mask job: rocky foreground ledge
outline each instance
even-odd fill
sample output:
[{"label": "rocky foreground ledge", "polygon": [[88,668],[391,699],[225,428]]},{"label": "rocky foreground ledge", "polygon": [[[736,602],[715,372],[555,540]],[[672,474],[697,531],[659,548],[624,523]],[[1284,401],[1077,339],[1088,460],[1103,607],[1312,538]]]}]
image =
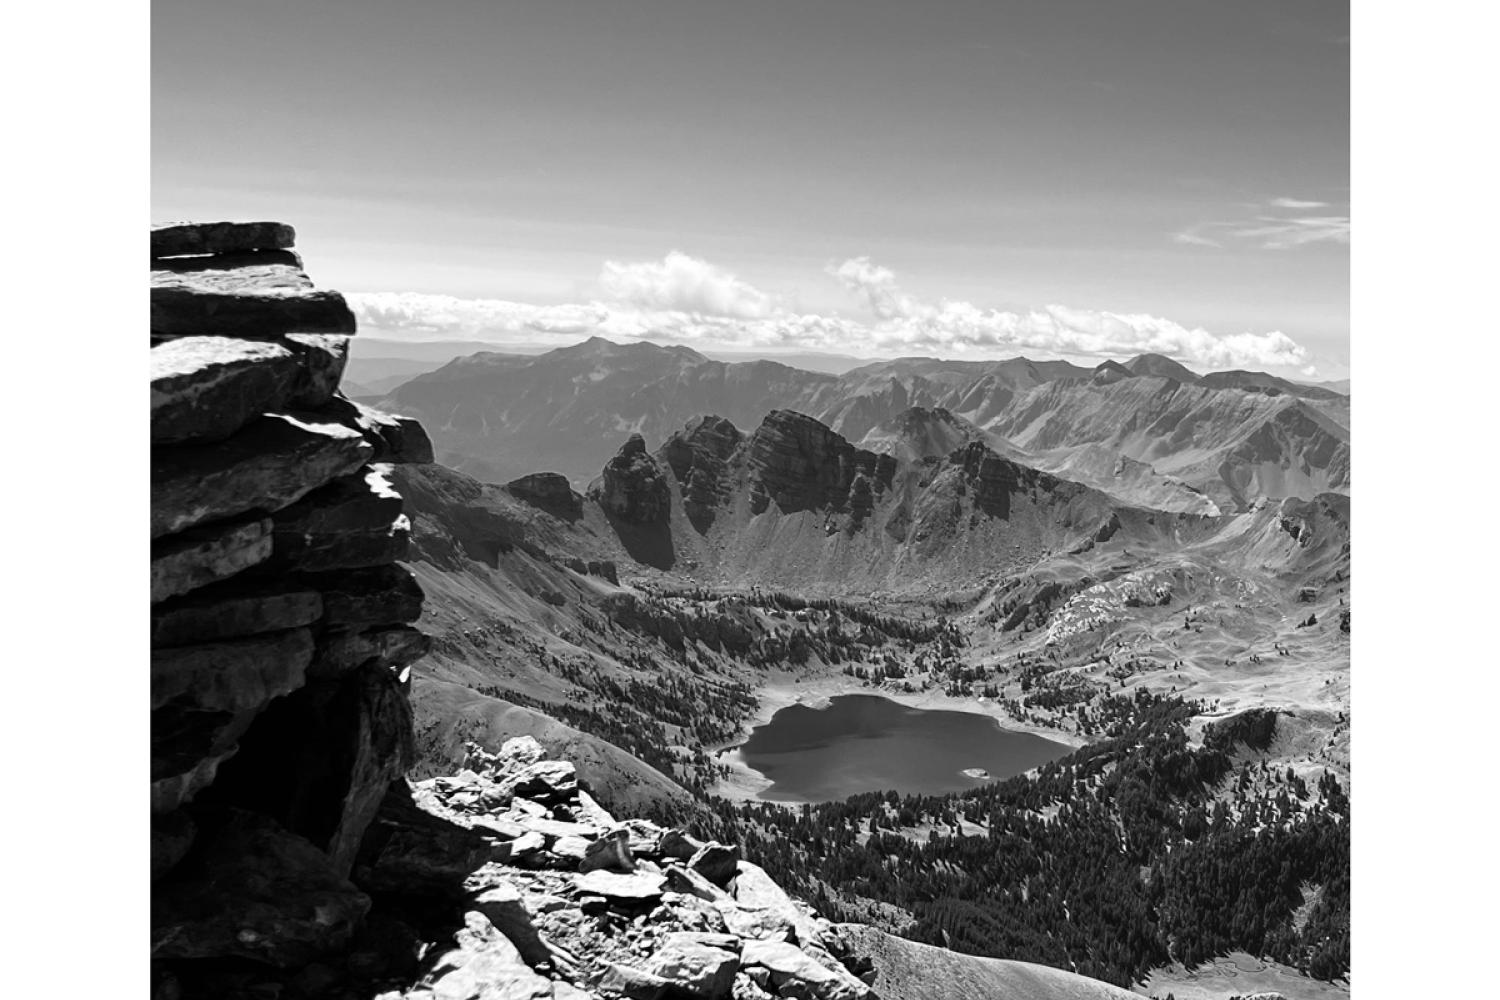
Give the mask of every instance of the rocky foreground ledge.
[{"label": "rocky foreground ledge", "polygon": [[[516,737],[492,755],[472,743],[460,774],[412,783],[386,799],[364,842],[352,875],[354,884],[294,887],[306,918],[301,928],[279,926],[277,941],[240,939],[257,964],[179,963],[166,970],[158,992],[180,995],[378,997],[382,1000],[583,1000],[587,998],[811,998],[821,1000],[873,998],[871,964],[853,954],[846,932],[793,899],[732,845],[709,843],[641,819],[616,820],[589,795],[569,762],[552,760],[532,737]],[[337,930],[338,917],[358,911],[365,919],[352,935]],[[249,914],[226,914],[225,934]]]}]

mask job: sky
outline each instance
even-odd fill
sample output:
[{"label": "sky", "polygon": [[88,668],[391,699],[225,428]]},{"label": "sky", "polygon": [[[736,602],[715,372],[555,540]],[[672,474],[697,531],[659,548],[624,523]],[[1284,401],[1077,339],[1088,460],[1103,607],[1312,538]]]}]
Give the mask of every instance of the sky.
[{"label": "sky", "polygon": [[1304,378],[1346,378],[1349,352],[1349,20],[1347,3],[1076,0],[894,3],[881,0],[542,2],[330,0],[155,0],[152,6],[152,219],[273,218],[292,223],[313,280],[347,293],[365,331],[385,337],[563,344],[591,334],[768,354],[813,350],[869,356],[1122,358],[1151,349],[1201,369],[1248,367]]}]

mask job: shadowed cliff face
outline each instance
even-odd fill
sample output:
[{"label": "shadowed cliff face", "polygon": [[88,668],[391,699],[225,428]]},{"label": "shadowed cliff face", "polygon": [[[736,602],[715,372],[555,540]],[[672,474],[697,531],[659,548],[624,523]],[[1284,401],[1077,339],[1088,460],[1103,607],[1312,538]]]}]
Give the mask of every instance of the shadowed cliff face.
[{"label": "shadowed cliff face", "polygon": [[782,410],[770,413],[748,442],[747,466],[749,470],[751,510],[758,515],[773,501],[783,514],[825,508],[835,511],[853,511],[861,519],[870,512],[875,494],[884,492],[890,485],[896,466],[894,458],[858,449],[822,423],[803,414]]},{"label": "shadowed cliff face", "polygon": [[726,500],[731,486],[727,463],[745,438],[727,419],[709,415],[690,421],[686,428],[671,435],[661,449],[660,454],[680,486],[684,510],[693,526],[701,535],[712,526],[717,507]]}]

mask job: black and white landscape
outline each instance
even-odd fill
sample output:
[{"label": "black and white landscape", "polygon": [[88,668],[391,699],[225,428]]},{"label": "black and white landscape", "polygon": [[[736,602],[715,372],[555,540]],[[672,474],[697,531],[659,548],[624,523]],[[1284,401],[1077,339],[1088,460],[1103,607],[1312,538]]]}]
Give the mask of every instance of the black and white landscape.
[{"label": "black and white landscape", "polygon": [[[1304,4],[1197,7],[1069,2],[1052,5],[438,5],[401,11],[325,2],[274,9],[160,3],[155,174],[151,259],[151,952],[153,998],[701,998],[1331,998],[1350,994],[1351,397],[1348,363],[1348,10]],[[200,43],[223,34],[244,50],[228,65]],[[306,55],[313,78],[268,72]]]}]

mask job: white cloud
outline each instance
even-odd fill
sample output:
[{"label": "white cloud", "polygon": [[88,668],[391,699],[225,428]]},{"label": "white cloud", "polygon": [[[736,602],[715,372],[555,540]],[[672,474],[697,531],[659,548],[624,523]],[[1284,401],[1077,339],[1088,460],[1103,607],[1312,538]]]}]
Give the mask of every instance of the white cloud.
[{"label": "white cloud", "polygon": [[1259,216],[1256,223],[1232,231],[1232,235],[1258,241],[1262,248],[1279,250],[1293,248],[1319,242],[1350,243],[1351,220],[1346,216],[1329,216],[1280,218],[1269,216]]},{"label": "white cloud", "polygon": [[893,271],[864,257],[849,258],[826,269],[868,312],[872,320],[790,310],[774,297],[697,258],[674,252],[661,261],[605,264],[599,283],[606,296],[589,303],[543,306],[506,301],[408,293],[355,294],[348,297],[363,326],[416,338],[457,337],[570,341],[584,335],[693,344],[709,348],[774,348],[835,351],[864,355],[920,354],[1002,356],[1007,352],[1101,358],[1155,352],[1204,368],[1305,365],[1306,350],[1280,331],[1218,335],[1153,315],[1075,309],[1055,304],[1019,313],[990,309],[960,300],[925,300],[902,290]]},{"label": "white cloud", "polygon": [[1220,248],[1234,243],[1249,244],[1261,249],[1287,250],[1319,243],[1350,244],[1351,220],[1347,214],[1292,215],[1286,212],[1301,212],[1330,207],[1326,202],[1279,197],[1267,202],[1253,218],[1246,220],[1201,222],[1171,235],[1173,240],[1180,244]]},{"label": "white cloud", "polygon": [[747,319],[763,318],[774,310],[775,302],[771,297],[712,264],[674,250],[662,260],[635,263],[605,262],[599,282],[609,297],[644,308]]}]

